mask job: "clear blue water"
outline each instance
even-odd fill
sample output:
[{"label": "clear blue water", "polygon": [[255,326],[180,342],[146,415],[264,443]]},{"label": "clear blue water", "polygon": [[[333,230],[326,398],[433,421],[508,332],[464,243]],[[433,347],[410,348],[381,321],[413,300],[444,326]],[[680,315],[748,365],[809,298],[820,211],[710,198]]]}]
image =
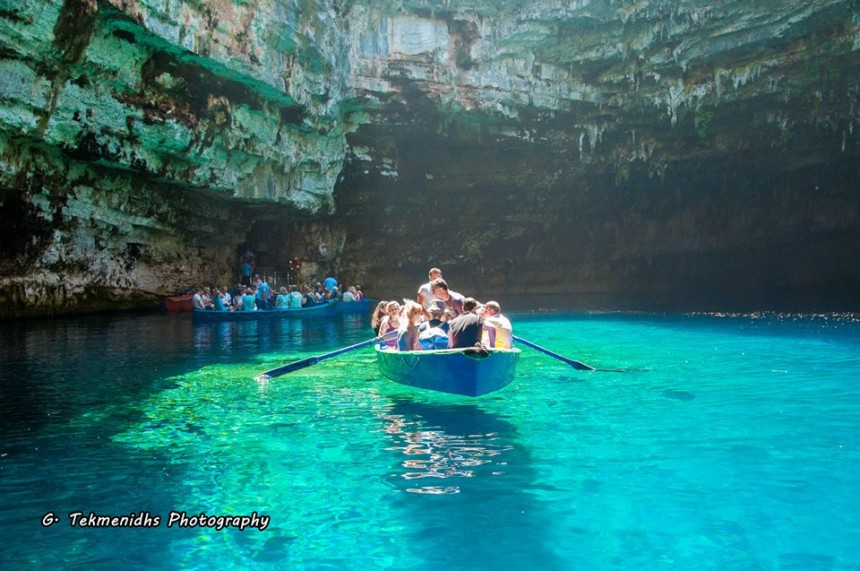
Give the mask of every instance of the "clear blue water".
[{"label": "clear blue water", "polygon": [[[626,373],[582,372],[525,348],[516,381],[503,391],[473,400],[402,387],[380,378],[371,350],[356,351],[263,384],[254,379],[262,370],[369,338],[366,321],[347,317],[334,322],[243,323],[194,326],[188,317],[163,315],[88,318],[0,325],[0,560],[4,569],[566,569],[860,570],[860,324],[853,315],[732,315],[553,314],[513,316],[517,335],[599,368],[624,368]],[[166,527],[170,511],[215,515],[265,514],[272,519],[266,530]],[[157,528],[73,528],[67,514],[78,512],[121,516],[144,511],[163,520]],[[40,523],[47,512],[61,520],[46,528]]]}]

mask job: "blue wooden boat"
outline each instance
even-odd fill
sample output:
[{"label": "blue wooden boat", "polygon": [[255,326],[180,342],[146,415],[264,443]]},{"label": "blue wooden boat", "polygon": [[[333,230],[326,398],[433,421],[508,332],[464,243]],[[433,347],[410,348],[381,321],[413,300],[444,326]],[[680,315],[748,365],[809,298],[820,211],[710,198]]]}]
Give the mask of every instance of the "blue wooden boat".
[{"label": "blue wooden boat", "polygon": [[330,302],[331,305],[335,306],[335,314],[361,314],[370,315],[371,311],[376,308],[377,301],[376,299],[366,298],[360,299],[362,300],[351,302]]},{"label": "blue wooden boat", "polygon": [[465,396],[479,396],[499,390],[511,383],[515,375],[516,365],[520,355],[520,349],[490,349],[478,351],[472,348],[425,351],[400,351],[389,349],[383,349],[377,346],[376,353],[380,371],[386,378],[401,384]]},{"label": "blue wooden boat", "polygon": [[231,311],[194,310],[192,313],[195,321],[204,323],[213,322],[250,321],[262,320],[285,319],[330,317],[335,315],[335,309],[334,304],[321,304],[306,308],[246,311],[241,310]]}]

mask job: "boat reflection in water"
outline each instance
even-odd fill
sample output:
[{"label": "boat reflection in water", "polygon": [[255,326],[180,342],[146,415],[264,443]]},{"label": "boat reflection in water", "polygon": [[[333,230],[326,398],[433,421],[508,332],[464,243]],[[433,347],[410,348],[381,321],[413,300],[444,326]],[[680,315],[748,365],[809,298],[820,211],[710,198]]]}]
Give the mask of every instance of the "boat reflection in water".
[{"label": "boat reflection in water", "polygon": [[[407,514],[412,532],[406,538],[416,553],[438,554],[438,564],[444,562],[448,568],[468,568],[476,561],[482,561],[487,569],[563,569],[550,547],[544,545],[546,522],[551,519],[535,496],[537,477],[531,452],[520,440],[516,427],[512,422],[473,404],[437,404],[417,402],[410,397],[394,398],[388,411],[382,418],[390,452],[394,455],[394,465],[385,482],[403,492],[397,500]],[[428,568],[435,564],[431,557]]]}]

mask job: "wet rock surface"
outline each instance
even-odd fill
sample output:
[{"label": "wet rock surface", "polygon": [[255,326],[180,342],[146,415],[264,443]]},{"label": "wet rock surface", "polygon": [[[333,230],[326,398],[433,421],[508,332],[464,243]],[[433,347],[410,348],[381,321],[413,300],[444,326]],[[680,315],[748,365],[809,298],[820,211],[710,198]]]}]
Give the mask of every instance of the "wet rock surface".
[{"label": "wet rock surface", "polygon": [[626,302],[657,296],[683,302],[799,299],[821,308],[856,306],[860,286],[860,196],[857,102],[860,97],[860,9],[851,1],[683,2],[485,2],[477,0],[370,2],[328,0],[182,3],[71,0],[34,2],[0,10],[0,218],[0,318],[148,305],[193,283],[220,284],[235,280],[237,247],[242,243],[265,252],[274,271],[298,255],[309,273],[334,271],[380,296],[410,295],[430,265],[442,266],[456,289],[481,296],[513,294],[600,294]]}]

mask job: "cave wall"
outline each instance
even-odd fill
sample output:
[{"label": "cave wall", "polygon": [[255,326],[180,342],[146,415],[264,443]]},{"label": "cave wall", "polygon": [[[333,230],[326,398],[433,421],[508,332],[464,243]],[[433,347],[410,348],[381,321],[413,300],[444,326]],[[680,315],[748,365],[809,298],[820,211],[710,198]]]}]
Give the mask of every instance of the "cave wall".
[{"label": "cave wall", "polygon": [[235,279],[236,246],[247,241],[250,229],[259,218],[297,220],[332,209],[332,188],[341,169],[346,145],[336,105],[345,86],[333,63],[340,58],[332,2],[174,2],[67,0],[15,3],[0,8],[0,214],[5,236],[0,251],[0,317],[47,315],[121,307],[152,307],[160,298],[196,285],[217,285]]},{"label": "cave wall", "polygon": [[857,102],[860,95],[860,10],[852,0],[824,0],[801,4],[789,0],[685,2],[585,0],[564,3],[467,0],[289,0],[186,2],[139,0],[43,0],[0,7],[0,317],[54,314],[119,306],[142,307],[195,283],[223,283],[234,276],[237,244],[265,247],[274,267],[300,256],[308,278],[332,272],[380,297],[410,296],[430,265],[442,266],[456,289],[483,297],[522,294],[598,294],[630,304],[651,297],[724,301],[803,298],[812,306],[858,308],[860,287],[860,187]]},{"label": "cave wall", "polygon": [[628,307],[640,300],[663,299],[676,306],[721,307],[768,303],[776,306],[857,308],[860,303],[860,274],[855,263],[860,253],[860,173],[858,169],[858,11],[855,3],[769,1],[757,5],[728,1],[704,3],[641,2],[624,7],[608,2],[501,4],[498,11],[458,10],[459,2],[434,11],[427,2],[407,2],[408,11],[360,9],[351,45],[356,89],[376,104],[373,121],[348,135],[350,153],[342,182],[336,188],[339,222],[349,229],[343,265],[385,296],[410,295],[431,266],[442,266],[456,288],[480,296],[561,293],[601,294]]}]

